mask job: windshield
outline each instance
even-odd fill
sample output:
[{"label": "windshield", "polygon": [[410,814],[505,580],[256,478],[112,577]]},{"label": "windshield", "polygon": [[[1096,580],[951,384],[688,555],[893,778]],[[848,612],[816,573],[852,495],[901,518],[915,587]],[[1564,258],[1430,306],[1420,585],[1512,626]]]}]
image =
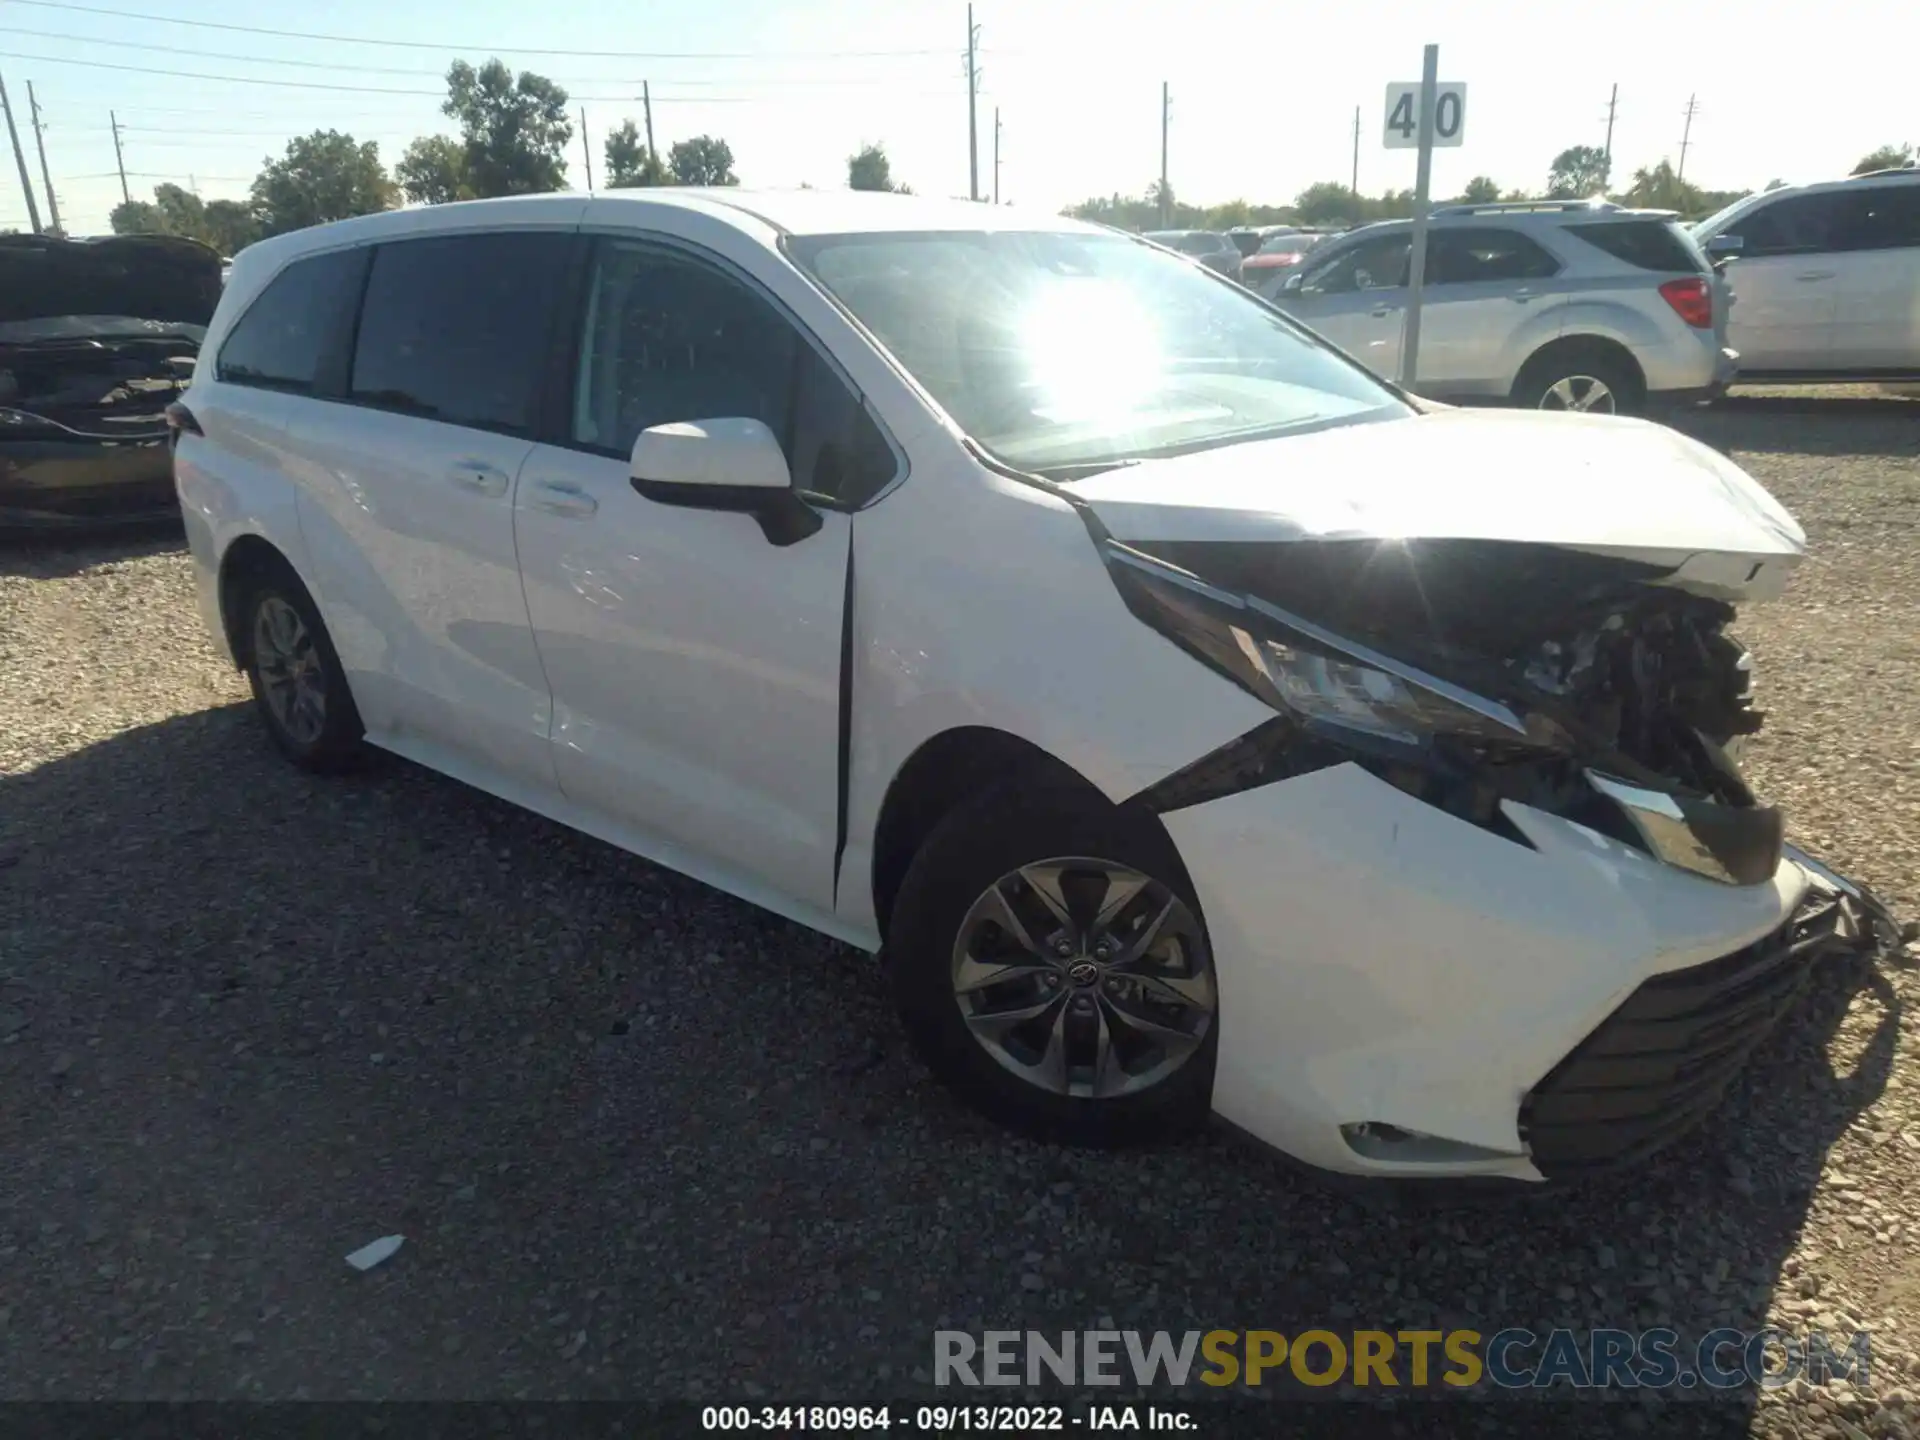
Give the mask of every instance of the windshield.
[{"label": "windshield", "polygon": [[1703,241],[1720,231],[1737,213],[1748,207],[1750,203],[1761,197],[1749,194],[1732,203],[1710,216],[1687,227],[1694,238]]},{"label": "windshield", "polygon": [[1243,290],[1129,238],[1111,234],[959,231],[797,237],[787,242],[791,257],[849,309],[978,444],[1007,464],[1031,470],[1077,473],[1138,459],[1215,447],[1304,427],[1408,415],[1412,410],[1358,366],[1303,334]]}]

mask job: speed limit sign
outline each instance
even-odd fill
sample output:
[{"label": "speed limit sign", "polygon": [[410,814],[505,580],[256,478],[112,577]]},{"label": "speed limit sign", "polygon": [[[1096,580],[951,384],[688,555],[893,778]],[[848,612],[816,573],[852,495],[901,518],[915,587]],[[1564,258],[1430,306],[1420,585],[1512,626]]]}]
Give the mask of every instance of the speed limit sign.
[{"label": "speed limit sign", "polygon": [[[1387,88],[1384,148],[1419,148],[1420,83],[1391,83]],[[1432,145],[1436,147],[1457,147],[1463,145],[1466,84],[1457,82],[1442,82],[1435,85]]]}]

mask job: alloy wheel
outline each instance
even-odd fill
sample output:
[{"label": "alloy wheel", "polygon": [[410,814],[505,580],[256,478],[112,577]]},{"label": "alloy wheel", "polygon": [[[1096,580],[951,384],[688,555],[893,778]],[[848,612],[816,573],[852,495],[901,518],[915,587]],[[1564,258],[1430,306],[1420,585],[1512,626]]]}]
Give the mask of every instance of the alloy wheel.
[{"label": "alloy wheel", "polygon": [[254,658],[267,708],[289,738],[302,745],[313,745],[325,730],[327,694],[321,657],[298,611],[283,598],[270,594],[262,599],[255,612],[253,632]]},{"label": "alloy wheel", "polygon": [[1543,393],[1539,407],[1544,410],[1553,410],[1611,414],[1616,413],[1617,399],[1611,387],[1600,378],[1587,375],[1571,375],[1558,380]]},{"label": "alloy wheel", "polygon": [[1170,1077],[1199,1050],[1216,1016],[1217,995],[1211,962],[1197,918],[1167,886],[1134,869],[1099,859],[1066,856],[1024,865],[1003,876],[976,899],[960,926],[953,953],[951,986],[962,1017],[977,1043],[1004,1068],[1042,1091],[1077,1098],[1109,1099],[1145,1091]]}]

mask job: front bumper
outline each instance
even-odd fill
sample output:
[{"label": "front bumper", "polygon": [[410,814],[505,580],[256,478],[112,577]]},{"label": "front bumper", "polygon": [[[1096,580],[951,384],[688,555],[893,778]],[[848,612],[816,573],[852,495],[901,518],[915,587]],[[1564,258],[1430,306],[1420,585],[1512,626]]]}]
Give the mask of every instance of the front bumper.
[{"label": "front bumper", "polygon": [[[1795,995],[1809,959],[1837,936],[1843,904],[1825,929],[1831,874],[1791,850],[1763,883],[1731,886],[1688,873],[1569,821],[1507,801],[1504,811],[1527,845],[1459,821],[1347,763],[1164,814],[1197,888],[1214,951],[1222,1004],[1214,1110],[1232,1125],[1310,1165],[1345,1174],[1408,1177],[1488,1176],[1535,1182],[1642,1157],[1698,1120]],[[1678,1018],[1669,1057],[1645,1068],[1620,1070],[1645,1093],[1590,1096],[1596,1060],[1620,1060],[1620,1038]],[[1683,1093],[1702,1058],[1713,1072],[1710,1100]]]}]

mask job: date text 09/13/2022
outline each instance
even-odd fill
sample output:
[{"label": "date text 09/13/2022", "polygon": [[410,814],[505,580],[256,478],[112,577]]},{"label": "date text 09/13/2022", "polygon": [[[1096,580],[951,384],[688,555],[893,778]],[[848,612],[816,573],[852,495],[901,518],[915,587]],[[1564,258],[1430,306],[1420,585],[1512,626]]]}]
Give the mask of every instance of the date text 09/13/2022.
[{"label": "date text 09/13/2022", "polygon": [[1191,1431],[1197,1427],[1187,1411],[1148,1405],[1115,1404],[1072,1407],[1057,1405],[942,1405],[894,1408],[889,1406],[708,1406],[700,1412],[704,1431],[844,1432],[900,1429],[911,1432],[950,1433],[957,1430],[1019,1434],[1072,1429],[1107,1430]]}]

